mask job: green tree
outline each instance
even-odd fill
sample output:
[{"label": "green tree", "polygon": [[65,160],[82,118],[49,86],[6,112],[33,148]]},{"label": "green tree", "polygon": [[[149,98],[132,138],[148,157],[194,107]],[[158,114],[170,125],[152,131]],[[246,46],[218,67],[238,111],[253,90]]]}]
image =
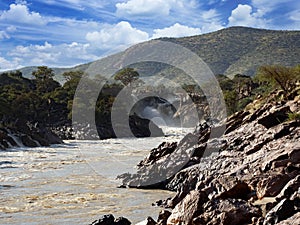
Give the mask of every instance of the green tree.
[{"label": "green tree", "polygon": [[32,74],[35,78],[36,86],[38,92],[42,94],[54,91],[56,88],[60,87],[60,84],[52,78],[55,76],[55,75],[52,69],[47,67],[48,66],[41,66],[36,69],[38,70],[33,71]]},{"label": "green tree", "polygon": [[82,77],[83,77],[84,73],[83,71],[79,70],[75,71],[68,71],[63,73],[62,75],[66,80],[67,82],[71,81],[75,82],[76,80],[77,84]]},{"label": "green tree", "polygon": [[120,81],[126,86],[131,83],[138,80],[139,76],[139,73],[132,68],[125,68],[116,73],[116,75],[114,77],[115,80],[119,80]]},{"label": "green tree", "polygon": [[228,115],[230,115],[236,112],[237,110],[237,96],[238,98],[237,93],[234,89],[233,91],[224,91],[223,93],[225,102],[227,107],[227,111]]},{"label": "green tree", "polygon": [[52,69],[47,67],[48,66],[40,66],[36,68],[38,69],[34,71],[33,70],[32,75],[38,80],[44,80],[49,79],[54,77],[55,75]]},{"label": "green tree", "polygon": [[262,66],[258,69],[258,73],[256,76],[256,78],[259,82],[264,83],[268,83],[274,87],[278,86],[279,87],[284,91],[287,93],[287,92],[295,87],[295,81],[300,78],[299,75],[299,71],[298,67],[294,67],[294,68],[277,65],[271,65],[273,66],[268,65],[270,66]]}]

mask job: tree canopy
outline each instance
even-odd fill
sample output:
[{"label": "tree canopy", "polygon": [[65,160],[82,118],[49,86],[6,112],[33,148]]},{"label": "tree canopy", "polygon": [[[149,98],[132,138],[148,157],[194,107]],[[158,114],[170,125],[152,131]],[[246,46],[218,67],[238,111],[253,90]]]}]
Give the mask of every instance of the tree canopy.
[{"label": "tree canopy", "polygon": [[139,76],[139,73],[132,68],[124,68],[115,74],[114,79],[120,81],[126,86],[135,81],[138,80]]}]

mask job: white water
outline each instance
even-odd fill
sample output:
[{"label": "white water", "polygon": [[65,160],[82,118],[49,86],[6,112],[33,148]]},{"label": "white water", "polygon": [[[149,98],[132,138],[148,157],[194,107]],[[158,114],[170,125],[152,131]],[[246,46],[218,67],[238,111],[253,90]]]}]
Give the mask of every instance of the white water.
[{"label": "white water", "polygon": [[101,141],[67,141],[65,145],[57,145],[49,147],[27,148],[10,149],[5,151],[0,151],[0,224],[23,224],[27,225],[42,224],[88,224],[105,214],[111,213],[117,216],[125,216],[134,223],[143,220],[148,216],[156,217],[161,208],[151,207],[152,202],[172,196],[170,192],[158,190],[144,190],[115,188],[120,184],[115,180],[116,176],[125,172],[134,172],[134,166],[148,154],[150,149],[157,146],[163,141],[172,141],[179,140],[186,131],[181,129],[179,134],[176,128],[167,132],[178,135],[161,138],[121,139],[113,139]]}]

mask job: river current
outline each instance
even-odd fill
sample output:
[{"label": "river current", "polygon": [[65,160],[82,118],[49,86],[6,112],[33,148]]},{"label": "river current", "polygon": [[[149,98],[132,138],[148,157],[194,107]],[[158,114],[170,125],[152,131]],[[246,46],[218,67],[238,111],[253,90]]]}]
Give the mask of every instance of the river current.
[{"label": "river current", "polygon": [[22,224],[26,225],[45,224],[88,224],[105,214],[112,214],[116,217],[123,216],[135,223],[144,220],[147,216],[151,216],[155,219],[161,208],[151,206],[155,201],[173,196],[171,192],[159,190],[145,190],[116,188],[121,183],[114,178],[123,173],[135,171],[134,166],[147,155],[152,148],[157,147],[162,141],[179,141],[190,129],[167,128],[164,133],[172,134],[165,137],[130,139],[114,139],[94,141],[65,141],[65,144],[48,147],[26,148],[12,148],[0,152],[0,224]]}]

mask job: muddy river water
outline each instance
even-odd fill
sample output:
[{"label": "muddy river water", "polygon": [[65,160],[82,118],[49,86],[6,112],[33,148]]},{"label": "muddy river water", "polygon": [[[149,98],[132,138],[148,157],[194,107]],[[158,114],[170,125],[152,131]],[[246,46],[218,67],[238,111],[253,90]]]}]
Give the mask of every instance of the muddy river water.
[{"label": "muddy river water", "polygon": [[126,189],[116,188],[120,183],[115,178],[120,174],[127,172],[134,172],[134,166],[150,152],[148,151],[163,141],[177,141],[188,131],[180,129],[169,130],[170,136],[166,137],[131,139],[113,139],[98,141],[65,141],[65,144],[48,147],[28,148],[13,148],[0,152],[0,224],[24,224],[28,225],[41,224],[88,224],[97,219],[104,214],[113,214],[117,217],[122,216],[126,217],[134,223],[144,220],[148,216],[155,218],[161,209],[150,205],[155,201],[173,196],[171,192],[159,190],[148,190]]}]

